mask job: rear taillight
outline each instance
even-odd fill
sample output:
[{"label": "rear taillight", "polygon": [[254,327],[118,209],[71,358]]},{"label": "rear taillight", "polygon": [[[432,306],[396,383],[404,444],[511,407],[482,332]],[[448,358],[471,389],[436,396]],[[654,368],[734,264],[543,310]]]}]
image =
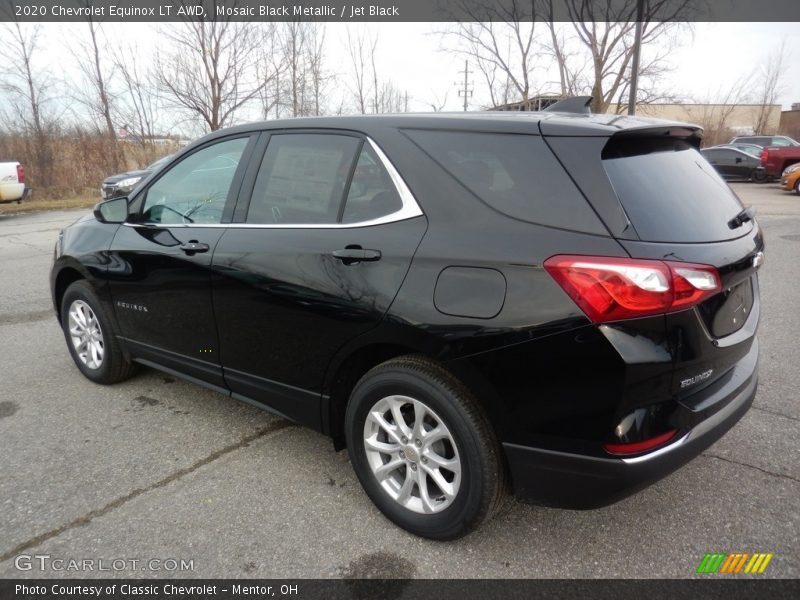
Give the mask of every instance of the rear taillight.
[{"label": "rear taillight", "polygon": [[639,454],[652,450],[667,443],[675,437],[677,430],[670,430],[662,434],[639,442],[629,443],[624,443],[604,444],[603,447],[608,453],[621,456]]},{"label": "rear taillight", "polygon": [[760,154],[760,161],[762,164],[766,164],[768,160],[769,154],[768,150],[766,148],[762,150]]},{"label": "rear taillight", "polygon": [[23,184],[25,183],[25,170],[23,165],[19,164],[16,166],[18,183]]},{"label": "rear taillight", "polygon": [[543,266],[593,322],[604,322],[672,312],[688,308],[721,291],[720,278],[717,269],[712,266],[679,262],[623,258],[568,255],[557,255],[546,260]]}]

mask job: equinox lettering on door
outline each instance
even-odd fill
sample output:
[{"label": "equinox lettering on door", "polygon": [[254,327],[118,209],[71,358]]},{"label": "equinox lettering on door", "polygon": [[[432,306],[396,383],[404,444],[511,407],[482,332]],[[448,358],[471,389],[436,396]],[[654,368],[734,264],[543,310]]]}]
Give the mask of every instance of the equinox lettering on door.
[{"label": "equinox lettering on door", "polygon": [[149,312],[147,306],[118,301],[116,303],[117,307],[144,312]]}]

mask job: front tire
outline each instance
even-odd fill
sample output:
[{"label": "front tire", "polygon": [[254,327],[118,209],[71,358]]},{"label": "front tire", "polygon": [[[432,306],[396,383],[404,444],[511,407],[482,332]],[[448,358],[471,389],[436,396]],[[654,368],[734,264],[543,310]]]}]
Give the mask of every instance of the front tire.
[{"label": "front tire", "polygon": [[90,284],[84,280],[79,280],[69,286],[63,296],[61,306],[61,325],[71,355],[77,367],[89,379],[100,384],[113,384],[128,378],[135,372],[135,365],[127,360],[121,350],[112,329],[112,323],[105,313]]},{"label": "front tire", "polygon": [[353,389],[345,416],[345,430],[350,459],[364,490],[384,515],[401,527],[419,536],[440,540],[446,540],[461,537],[492,516],[501,503],[506,490],[505,468],[499,444],[492,426],[482,407],[461,382],[439,365],[422,357],[407,356],[385,362],[366,373]]}]

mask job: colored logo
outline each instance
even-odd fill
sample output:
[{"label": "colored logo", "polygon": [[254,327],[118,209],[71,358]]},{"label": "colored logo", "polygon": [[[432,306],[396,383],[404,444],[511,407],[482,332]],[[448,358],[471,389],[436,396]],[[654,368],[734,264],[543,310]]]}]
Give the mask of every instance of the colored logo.
[{"label": "colored logo", "polygon": [[737,574],[741,573],[750,574],[763,574],[773,557],[773,553],[716,553],[712,554],[706,553],[696,571],[697,573],[706,574]]}]

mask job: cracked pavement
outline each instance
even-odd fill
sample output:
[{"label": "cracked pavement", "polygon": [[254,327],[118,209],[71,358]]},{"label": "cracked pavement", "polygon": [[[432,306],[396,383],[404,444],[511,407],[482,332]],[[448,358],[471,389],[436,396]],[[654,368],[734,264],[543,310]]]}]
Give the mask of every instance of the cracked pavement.
[{"label": "cracked pavement", "polygon": [[[49,303],[48,274],[57,229],[80,217],[81,211],[0,215],[0,421],[0,577],[140,576],[145,577],[360,577],[692,577],[705,552],[774,552],[766,577],[800,577],[800,406],[800,351],[800,313],[796,310],[800,278],[800,198],[769,185],[733,184],[746,203],[755,205],[766,233],[767,257],[761,276],[762,309],[760,386],[753,409],[721,440],[678,472],[623,502],[599,510],[578,512],[523,505],[511,499],[496,518],[463,540],[440,544],[410,536],[385,520],[361,491],[344,452],[336,453],[327,438],[200,387],[148,369],[122,384],[108,388],[90,383],[73,366]],[[44,554],[63,559],[191,559],[194,569],[182,572],[127,569],[114,573],[18,570],[13,559],[20,554]]]}]

